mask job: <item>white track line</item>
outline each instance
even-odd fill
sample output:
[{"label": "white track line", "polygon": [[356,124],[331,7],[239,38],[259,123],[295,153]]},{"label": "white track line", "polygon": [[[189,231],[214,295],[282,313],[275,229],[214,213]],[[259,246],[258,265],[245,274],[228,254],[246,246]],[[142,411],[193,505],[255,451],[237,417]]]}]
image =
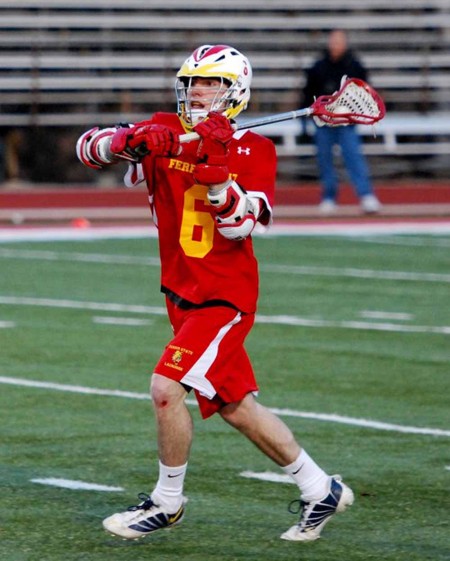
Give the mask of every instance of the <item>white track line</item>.
[{"label": "white track line", "polygon": [[263,235],[270,236],[330,236],[359,237],[364,235],[381,236],[396,234],[428,234],[437,235],[450,233],[450,220],[438,222],[379,222],[354,224],[346,223],[286,224],[275,224]]},{"label": "white track line", "polygon": [[[335,414],[326,414],[310,412],[305,412],[288,409],[271,408],[270,410],[281,417],[289,417],[310,419],[328,422],[338,423],[366,428],[412,434],[439,436],[450,436],[450,430],[446,430],[430,428],[409,426],[373,421],[365,419],[342,416]],[[73,393],[126,398],[142,400],[150,400],[149,394],[144,393],[139,393],[117,390],[111,390],[38,381],[20,378],[0,376],[0,383],[17,386],[45,389]],[[196,405],[196,400],[186,400],[187,405]]]},{"label": "white track line", "polygon": [[53,486],[75,490],[91,490],[96,491],[113,492],[121,491],[125,490],[121,487],[108,486],[104,485],[85,482],[77,480],[72,480],[57,478],[36,478],[31,480],[31,482],[37,483],[45,485]]},{"label": "white track line", "polygon": [[5,242],[14,242],[70,241],[100,240],[109,239],[134,239],[157,238],[157,230],[154,226],[121,227],[104,227],[81,229],[65,227],[57,228],[37,228],[5,229],[0,229],[0,243]]},{"label": "white track line", "polygon": [[[395,332],[412,333],[450,334],[450,326],[420,326],[402,325],[391,323],[375,323],[360,321],[335,321],[321,320],[285,315],[276,315],[272,316],[257,314],[255,318],[256,323],[283,325],[316,328],[330,328]],[[44,298],[4,296],[0,296],[0,304],[6,305],[47,307],[77,309],[129,313],[160,315],[167,315],[164,307],[155,307],[109,303],[89,302],[66,300],[59,300]]]},{"label": "white track line", "polygon": [[[256,236],[264,235],[273,237],[280,236],[331,236],[358,237],[366,235],[381,236],[396,234],[426,234],[437,235],[450,233],[450,221],[443,220],[439,221],[433,220],[428,221],[406,222],[393,222],[337,223],[326,222],[289,224],[275,223],[267,232],[255,231]],[[115,239],[132,239],[153,238],[157,237],[157,229],[150,223],[145,226],[123,226],[93,227],[84,229],[69,227],[50,227],[0,228],[0,242],[43,241],[57,241]]]}]

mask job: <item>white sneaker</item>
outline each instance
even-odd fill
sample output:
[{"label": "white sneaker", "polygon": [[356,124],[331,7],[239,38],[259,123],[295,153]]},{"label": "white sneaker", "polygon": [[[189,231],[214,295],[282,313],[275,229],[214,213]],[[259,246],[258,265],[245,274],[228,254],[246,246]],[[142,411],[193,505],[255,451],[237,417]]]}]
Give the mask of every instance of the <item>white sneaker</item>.
[{"label": "white sneaker", "polygon": [[325,525],[331,518],[335,514],[343,511],[354,502],[354,495],[351,489],[343,483],[340,476],[336,475],[330,478],[330,491],[322,500],[306,502],[302,500],[292,502],[290,506],[294,503],[300,503],[300,519],[298,523],[281,535],[282,539],[293,541],[312,541],[318,539]]},{"label": "white sneaker", "polygon": [[366,195],[361,198],[360,204],[361,202],[361,207],[364,212],[368,214],[380,212],[381,208],[381,204],[377,198],[373,195]]},{"label": "white sneaker", "polygon": [[330,199],[324,199],[319,205],[319,212],[323,215],[327,216],[335,213],[337,209],[337,205],[334,200]]},{"label": "white sneaker", "polygon": [[137,539],[145,536],[157,530],[170,527],[181,522],[185,512],[184,505],[187,499],[183,498],[183,503],[176,512],[172,514],[167,512],[162,508],[154,503],[149,495],[141,492],[138,496],[142,502],[135,506],[131,506],[125,512],[117,513],[103,520],[103,527],[110,533],[121,537],[125,539]]}]

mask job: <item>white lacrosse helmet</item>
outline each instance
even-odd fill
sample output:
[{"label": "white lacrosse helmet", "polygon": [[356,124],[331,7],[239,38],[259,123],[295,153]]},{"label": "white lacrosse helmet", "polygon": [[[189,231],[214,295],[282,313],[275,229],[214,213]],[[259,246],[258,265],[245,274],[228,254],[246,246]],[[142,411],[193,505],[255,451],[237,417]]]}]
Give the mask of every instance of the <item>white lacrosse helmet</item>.
[{"label": "white lacrosse helmet", "polygon": [[192,109],[189,98],[189,94],[192,78],[196,77],[220,79],[222,83],[228,86],[227,90],[214,98],[209,111],[218,111],[230,119],[234,118],[242,111],[246,109],[250,96],[250,88],[252,76],[252,70],[249,60],[234,48],[226,45],[204,45],[197,48],[184,62],[177,74],[176,91],[178,106],[178,114],[185,127],[190,128],[206,117],[208,111]]}]

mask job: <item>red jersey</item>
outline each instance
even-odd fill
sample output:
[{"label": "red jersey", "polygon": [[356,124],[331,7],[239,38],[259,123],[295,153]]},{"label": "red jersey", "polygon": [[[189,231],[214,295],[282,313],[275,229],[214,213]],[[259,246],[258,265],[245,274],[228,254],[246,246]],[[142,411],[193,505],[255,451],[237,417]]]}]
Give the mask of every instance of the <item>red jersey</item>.
[{"label": "red jersey", "polygon": [[[142,162],[144,175],[147,183],[155,223],[158,228],[161,265],[161,282],[163,292],[170,292],[194,304],[202,304],[213,301],[225,301],[245,313],[255,313],[259,287],[257,262],[254,254],[251,236],[241,241],[230,240],[222,236],[216,229],[213,209],[207,198],[208,188],[195,182],[192,172],[198,160],[197,153],[199,141],[182,144],[183,149],[180,155],[174,158],[146,156]],[[268,139],[248,130],[236,132],[230,144],[229,168],[231,177],[252,196],[262,198],[266,207],[259,221],[266,224],[270,221],[274,195],[276,168],[276,154],[274,144]],[[170,113],[156,113],[148,123],[167,125],[181,134],[185,132],[177,115]]]}]

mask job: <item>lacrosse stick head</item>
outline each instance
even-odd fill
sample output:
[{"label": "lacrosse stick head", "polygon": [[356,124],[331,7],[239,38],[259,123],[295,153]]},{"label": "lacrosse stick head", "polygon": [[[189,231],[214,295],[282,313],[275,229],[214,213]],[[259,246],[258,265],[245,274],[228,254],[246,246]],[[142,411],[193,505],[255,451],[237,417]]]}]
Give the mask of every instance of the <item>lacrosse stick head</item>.
[{"label": "lacrosse stick head", "polygon": [[319,96],[310,108],[311,114],[319,120],[323,125],[332,126],[339,126],[353,124],[371,125],[377,122],[385,116],[386,111],[384,103],[382,99],[374,89],[361,79],[351,78],[347,78],[342,81],[340,90],[329,96]]}]

